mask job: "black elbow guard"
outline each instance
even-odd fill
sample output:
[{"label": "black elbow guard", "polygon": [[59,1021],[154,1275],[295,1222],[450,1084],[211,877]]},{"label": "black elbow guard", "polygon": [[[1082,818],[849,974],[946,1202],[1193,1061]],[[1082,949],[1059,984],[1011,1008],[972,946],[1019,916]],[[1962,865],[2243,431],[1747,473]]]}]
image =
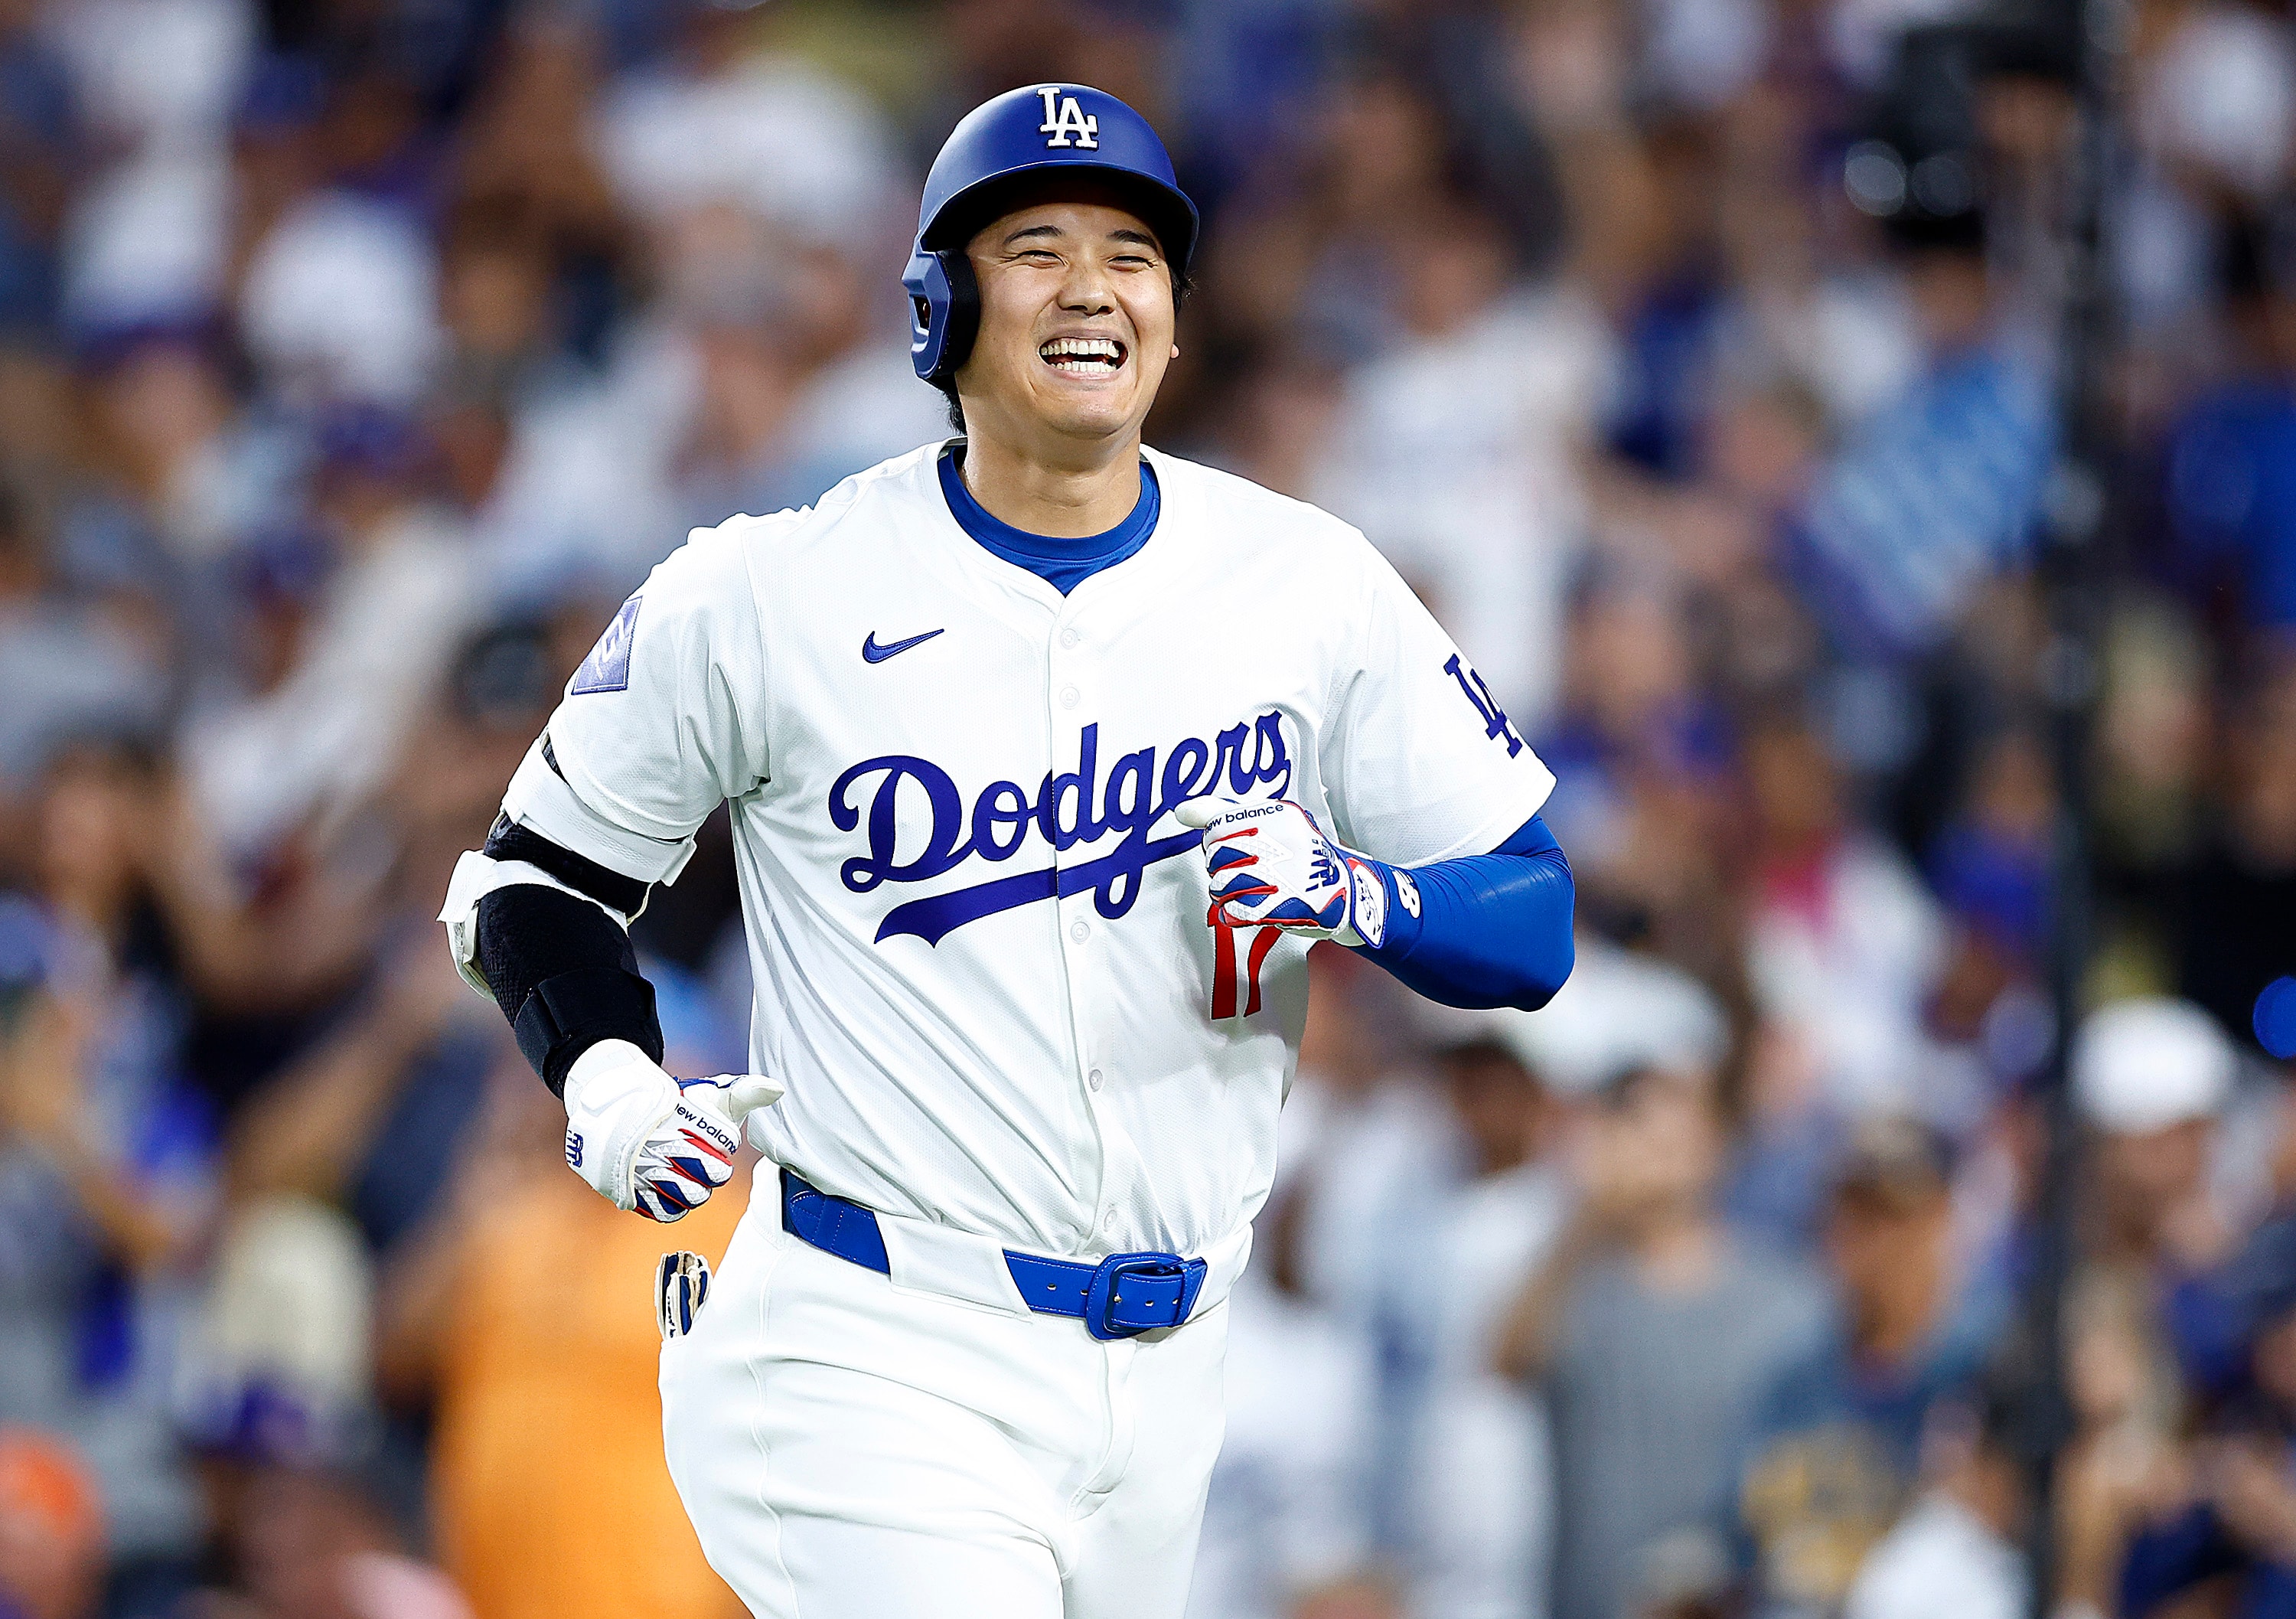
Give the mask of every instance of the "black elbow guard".
[{"label": "black elbow guard", "polygon": [[595,905],[562,891],[533,883],[518,883],[487,893],[478,906],[477,966],[513,1030],[521,1050],[554,1095],[562,1095],[567,1070],[582,1052],[603,1039],[627,1040],[659,1064],[665,1051],[652,985],[638,973],[636,954],[624,930]]}]

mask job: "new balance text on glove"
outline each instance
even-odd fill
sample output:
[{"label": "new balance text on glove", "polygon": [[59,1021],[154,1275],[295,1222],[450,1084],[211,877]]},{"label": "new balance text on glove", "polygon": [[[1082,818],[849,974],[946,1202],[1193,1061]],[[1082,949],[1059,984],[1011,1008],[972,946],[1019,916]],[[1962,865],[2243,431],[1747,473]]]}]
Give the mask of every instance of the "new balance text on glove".
[{"label": "new balance text on glove", "polygon": [[1231,927],[1275,926],[1308,937],[1333,939],[1345,946],[1376,948],[1384,941],[1388,892],[1376,864],[1328,840],[1312,814],[1291,801],[1244,803],[1227,798],[1206,798],[1183,803],[1176,813],[1181,824],[1203,829],[1202,852],[1210,885],[1212,925]]}]

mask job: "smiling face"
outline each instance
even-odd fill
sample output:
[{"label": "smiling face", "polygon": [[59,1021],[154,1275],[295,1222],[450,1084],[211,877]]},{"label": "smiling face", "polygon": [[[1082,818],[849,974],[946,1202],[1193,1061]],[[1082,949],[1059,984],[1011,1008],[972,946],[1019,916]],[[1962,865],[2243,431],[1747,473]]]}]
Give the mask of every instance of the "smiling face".
[{"label": "smiling face", "polygon": [[955,379],[970,436],[1013,444],[1050,464],[1103,453],[1109,445],[1135,441],[1174,354],[1175,303],[1172,271],[1151,228],[1105,188],[1086,183],[1062,195],[1008,212],[972,236],[967,251],[980,286],[980,320],[972,354]]}]

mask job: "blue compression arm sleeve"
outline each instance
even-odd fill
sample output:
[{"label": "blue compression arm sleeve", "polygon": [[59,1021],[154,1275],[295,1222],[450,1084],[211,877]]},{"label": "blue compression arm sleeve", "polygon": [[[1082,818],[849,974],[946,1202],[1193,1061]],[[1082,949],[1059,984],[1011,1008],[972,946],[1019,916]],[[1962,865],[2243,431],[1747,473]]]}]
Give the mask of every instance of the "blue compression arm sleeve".
[{"label": "blue compression arm sleeve", "polygon": [[[1383,966],[1410,989],[1439,1003],[1468,1009],[1506,1006],[1535,1010],[1546,1003],[1568,978],[1575,959],[1572,929],[1574,884],[1568,860],[1541,817],[1535,816],[1491,854],[1455,859],[1406,870],[1373,861],[1389,892],[1386,935],[1380,947],[1357,951]],[[1417,906],[1406,901],[1414,890]]]}]

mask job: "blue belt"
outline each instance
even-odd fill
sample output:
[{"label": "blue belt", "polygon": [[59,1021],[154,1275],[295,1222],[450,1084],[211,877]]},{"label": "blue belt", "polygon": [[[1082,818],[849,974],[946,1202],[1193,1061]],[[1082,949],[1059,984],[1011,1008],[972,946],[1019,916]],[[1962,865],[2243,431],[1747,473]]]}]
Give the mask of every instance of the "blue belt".
[{"label": "blue belt", "polygon": [[[1037,1312],[1082,1319],[1093,1337],[1108,1342],[1183,1324],[1188,1319],[1207,1273],[1206,1262],[1166,1253],[1113,1253],[1095,1265],[1004,1251],[1004,1261],[1023,1301]],[[783,1229],[811,1245],[879,1273],[890,1275],[890,1262],[876,1214],[859,1204],[820,1191],[785,1166],[781,1172]]]}]

